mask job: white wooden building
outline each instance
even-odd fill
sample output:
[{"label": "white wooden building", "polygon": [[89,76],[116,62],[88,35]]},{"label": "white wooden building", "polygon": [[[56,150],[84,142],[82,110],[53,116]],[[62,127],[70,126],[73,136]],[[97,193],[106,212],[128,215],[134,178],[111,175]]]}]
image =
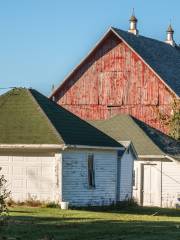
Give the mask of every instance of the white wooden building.
[{"label": "white wooden building", "polygon": [[5,177],[8,181],[7,187],[11,192],[11,198],[16,201],[24,201],[30,198],[36,200],[52,202],[68,202],[73,205],[105,205],[109,204],[132,197],[132,184],[133,162],[134,158],[128,146],[124,146],[101,131],[66,110],[33,89],[16,88],[5,94],[0,96],[0,166]]},{"label": "white wooden building", "polygon": [[134,196],[140,204],[147,206],[157,206],[170,208],[172,207],[176,207],[176,205],[180,206],[180,173],[179,175],[180,169],[180,160],[170,159],[156,159],[149,161],[148,160],[142,161],[135,161],[135,174],[136,178],[134,186]]},{"label": "white wooden building", "polygon": [[92,121],[91,124],[99,129],[117,141],[123,143],[123,141],[130,141],[137,155],[134,155],[134,169],[132,185],[133,183],[133,196],[140,205],[149,206],[172,207],[176,207],[176,203],[180,205],[180,142],[171,138],[159,131],[136,119],[128,115],[120,114],[107,120]]}]

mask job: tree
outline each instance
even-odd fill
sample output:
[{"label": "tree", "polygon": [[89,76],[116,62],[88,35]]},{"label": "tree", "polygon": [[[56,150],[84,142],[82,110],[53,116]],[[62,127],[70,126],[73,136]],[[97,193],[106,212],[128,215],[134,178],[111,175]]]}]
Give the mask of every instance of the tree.
[{"label": "tree", "polygon": [[176,100],[174,100],[172,108],[172,114],[170,118],[169,125],[170,136],[171,136],[177,140],[180,140],[180,101]]},{"label": "tree", "polygon": [[180,100],[174,99],[172,103],[172,110],[170,115],[166,113],[163,112],[163,113],[159,111],[158,114],[160,122],[164,125],[166,125],[169,131],[170,132],[168,132],[170,136],[177,140],[180,140]]}]

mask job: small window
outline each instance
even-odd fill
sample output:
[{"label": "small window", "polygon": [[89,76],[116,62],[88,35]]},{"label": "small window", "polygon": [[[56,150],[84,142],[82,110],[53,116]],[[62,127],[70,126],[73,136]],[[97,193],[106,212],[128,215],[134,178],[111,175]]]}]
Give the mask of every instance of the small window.
[{"label": "small window", "polygon": [[134,188],[136,186],[135,175],[135,170],[133,170],[132,179],[132,184]]},{"label": "small window", "polygon": [[94,188],[95,186],[95,178],[94,163],[94,154],[88,154],[88,183],[90,188]]},{"label": "small window", "polygon": [[132,178],[132,182],[133,188],[137,190],[138,188],[138,168],[137,168],[133,170]]}]

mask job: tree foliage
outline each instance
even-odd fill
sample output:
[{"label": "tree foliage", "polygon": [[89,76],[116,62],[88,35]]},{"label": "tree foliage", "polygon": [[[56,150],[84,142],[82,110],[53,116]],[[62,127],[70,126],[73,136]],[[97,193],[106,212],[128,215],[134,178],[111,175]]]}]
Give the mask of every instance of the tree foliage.
[{"label": "tree foliage", "polygon": [[180,100],[176,99],[174,99],[172,103],[172,109],[171,114],[159,112],[159,118],[162,124],[167,126],[169,130],[169,135],[175,139],[178,140],[180,140]]}]

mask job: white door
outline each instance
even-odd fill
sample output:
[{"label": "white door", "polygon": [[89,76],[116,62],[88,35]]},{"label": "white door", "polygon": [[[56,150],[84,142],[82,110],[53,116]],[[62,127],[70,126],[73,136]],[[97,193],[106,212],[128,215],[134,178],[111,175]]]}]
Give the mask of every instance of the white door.
[{"label": "white door", "polygon": [[159,205],[159,201],[158,182],[158,170],[156,167],[156,165],[151,164],[153,165],[148,164],[150,165],[143,165],[143,187],[142,191],[143,195],[143,205],[146,206],[157,206]]}]

